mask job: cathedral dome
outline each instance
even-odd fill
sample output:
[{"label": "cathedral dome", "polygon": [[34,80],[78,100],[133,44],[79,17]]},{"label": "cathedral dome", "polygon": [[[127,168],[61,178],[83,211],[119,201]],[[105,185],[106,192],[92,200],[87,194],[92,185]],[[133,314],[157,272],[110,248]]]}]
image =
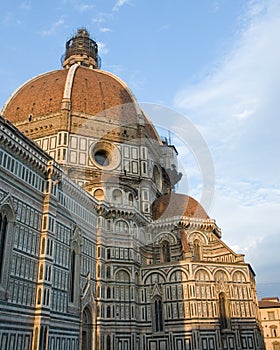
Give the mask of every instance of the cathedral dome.
[{"label": "cathedral dome", "polygon": [[[70,99],[71,108],[72,112],[95,115],[103,111],[120,105],[129,104],[135,104],[136,102],[129,89],[121,80],[112,74],[101,70],[84,67],[76,63],[73,67],[62,70],[52,71],[33,78],[25,83],[11,95],[3,109],[3,116],[13,122],[22,122],[31,117],[34,118],[60,112],[63,107],[63,100]],[[129,116],[129,120],[122,121],[136,121],[136,107],[135,113]],[[119,114],[115,114],[115,118],[124,118],[119,110]]]},{"label": "cathedral dome", "polygon": [[206,212],[200,204],[193,198],[187,195],[171,192],[170,194],[166,194],[160,197],[153,202],[152,207],[152,212],[153,220],[164,219],[168,219],[174,217],[179,217],[177,216],[185,217],[203,219],[210,219]]},{"label": "cathedral dome", "polygon": [[24,124],[30,126],[34,120],[51,117],[58,117],[63,114],[63,111],[68,110],[71,115],[82,116],[85,120],[97,115],[106,115],[107,118],[120,125],[127,124],[138,124],[141,119],[145,126],[149,136],[153,138],[158,139],[157,133],[152,124],[140,108],[133,94],[127,85],[120,79],[111,73],[99,69],[97,50],[97,44],[90,38],[86,30],[79,29],[77,35],[71,39],[66,44],[66,51],[63,64],[64,69],[48,72],[33,78],[26,82],[15,91],[10,97],[2,109],[1,113],[3,117],[9,120],[19,127]]}]

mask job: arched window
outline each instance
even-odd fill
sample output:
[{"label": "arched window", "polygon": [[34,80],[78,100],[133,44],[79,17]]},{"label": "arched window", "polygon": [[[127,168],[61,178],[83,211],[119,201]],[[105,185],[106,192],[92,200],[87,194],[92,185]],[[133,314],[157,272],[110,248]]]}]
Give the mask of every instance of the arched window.
[{"label": "arched window", "polygon": [[72,250],[70,256],[70,275],[69,294],[69,299],[72,304],[75,300],[75,292],[76,274],[76,254],[74,250]]},{"label": "arched window", "polygon": [[40,264],[39,275],[39,279],[42,280],[43,278],[43,264]]},{"label": "arched window", "polygon": [[114,203],[118,204],[122,204],[122,193],[119,189],[115,189],[114,191],[113,189],[113,195],[112,193],[113,201]]},{"label": "arched window", "polygon": [[[86,306],[83,311],[82,318],[82,339],[83,349],[85,350],[89,349],[92,349],[93,332],[92,325],[93,322],[91,310],[88,306]],[[60,347],[63,348],[64,350],[64,347]]]},{"label": "arched window", "polygon": [[115,232],[124,234],[129,233],[129,227],[127,223],[123,220],[118,220],[115,225]]},{"label": "arched window", "polygon": [[0,213],[0,280],[1,282],[2,273],[4,262],[4,255],[7,232],[8,222],[7,216]]},{"label": "arched window", "polygon": [[36,349],[38,345],[38,328],[37,326],[35,330],[34,341],[34,348]]},{"label": "arched window", "polygon": [[225,329],[229,328],[229,320],[227,310],[227,304],[226,297],[224,293],[220,293],[219,298],[219,312],[221,329]]},{"label": "arched window", "polygon": [[133,206],[134,199],[132,193],[129,193],[128,198],[128,202],[130,206]]},{"label": "arched window", "polygon": [[154,328],[155,332],[162,332],[163,330],[163,306],[162,301],[160,297],[156,297],[153,304],[154,318],[153,317]]},{"label": "arched window", "polygon": [[280,343],[278,342],[273,342],[273,350],[280,350]]},{"label": "arched window", "polygon": [[45,327],[41,326],[40,329],[40,336],[39,347],[40,349],[44,349],[46,348],[47,334],[47,327]]},{"label": "arched window", "polygon": [[45,252],[45,237],[43,237],[42,240],[41,250],[41,254],[44,254]]},{"label": "arched window", "polygon": [[106,276],[107,278],[111,278],[111,269],[109,265],[106,270]]},{"label": "arched window", "polygon": [[120,270],[116,272],[115,277],[116,284],[113,290],[114,294],[113,298],[119,302],[116,303],[115,316],[118,319],[130,319],[131,316],[129,311],[125,312],[125,311],[128,307],[128,303],[126,303],[131,301],[131,295],[130,290],[131,286],[130,281],[130,276],[128,272],[124,270]]},{"label": "arched window", "polygon": [[101,267],[99,264],[97,267],[97,277],[100,278],[101,276]]},{"label": "arched window", "polygon": [[109,299],[111,298],[111,289],[109,286],[107,289],[107,296],[106,294],[108,300]]},{"label": "arched window", "polygon": [[111,251],[109,247],[107,250],[107,259],[111,259]]},{"label": "arched window", "polygon": [[106,316],[107,318],[111,318],[111,307],[109,306],[107,306],[106,311]]},{"label": "arched window", "polygon": [[10,272],[9,274],[12,257],[13,241],[14,234],[12,233],[13,228],[13,224],[16,219],[16,215],[13,209],[12,200],[9,195],[0,204],[0,287],[1,285],[0,292],[0,299],[7,299],[7,294],[9,282]]},{"label": "arched window", "polygon": [[237,272],[234,272],[233,277],[233,281],[238,283],[242,283],[246,282],[246,278],[243,272],[239,271],[235,271]]},{"label": "arched window", "polygon": [[194,242],[193,251],[193,260],[196,261],[201,261],[202,259],[202,254],[201,245],[200,241],[196,239]]},{"label": "arched window", "polygon": [[42,300],[42,292],[41,288],[39,288],[38,293],[37,304],[40,305]]},{"label": "arched window", "polygon": [[171,258],[170,251],[170,245],[168,241],[163,241],[161,245],[161,261],[164,262],[170,262]]},{"label": "arched window", "polygon": [[111,340],[110,335],[107,335],[106,342],[106,350],[111,350]]}]

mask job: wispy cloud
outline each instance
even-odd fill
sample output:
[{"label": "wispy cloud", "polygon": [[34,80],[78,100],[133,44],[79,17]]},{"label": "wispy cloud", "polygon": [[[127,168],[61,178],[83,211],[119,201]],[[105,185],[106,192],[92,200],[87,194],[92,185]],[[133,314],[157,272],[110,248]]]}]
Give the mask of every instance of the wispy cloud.
[{"label": "wispy cloud", "polygon": [[[222,228],[224,240],[239,251],[246,253],[246,260],[258,268],[260,284],[265,281],[266,268],[279,265],[279,255],[269,237],[277,231],[279,235],[278,220],[280,209],[280,162],[278,162],[280,145],[279,137],[280,121],[279,117],[280,63],[279,33],[280,29],[280,3],[276,0],[255,0],[249,2],[246,14],[240,20],[240,25],[234,37],[235,41],[229,51],[225,52],[212,69],[177,93],[174,102],[175,106],[188,115],[199,128],[202,134],[206,139],[213,154],[216,171],[216,189],[214,205],[210,214]],[[260,256],[266,259],[266,264],[260,263]],[[274,235],[274,242],[279,242],[278,238]],[[268,277],[273,279],[273,273]]]},{"label": "wispy cloud", "polygon": [[130,0],[118,0],[115,4],[112,9],[114,11],[119,11],[120,8],[126,4],[130,4]]},{"label": "wispy cloud", "polygon": [[113,18],[113,14],[111,13],[103,12],[99,12],[95,14],[91,21],[93,22],[91,23],[95,23],[99,25],[100,25],[112,20]]},{"label": "wispy cloud", "polygon": [[53,24],[52,23],[48,29],[42,31],[41,34],[44,36],[50,36],[56,34],[57,31],[59,27],[61,27],[65,22],[66,21],[62,18],[61,18],[55,22]]},{"label": "wispy cloud", "polygon": [[161,26],[158,30],[158,32],[165,32],[169,30],[170,26],[169,24],[165,24]]},{"label": "wispy cloud", "polygon": [[100,30],[100,32],[106,33],[107,32],[111,32],[112,30],[110,28],[106,27],[102,27],[98,30]]},{"label": "wispy cloud", "polygon": [[8,12],[6,13],[5,13],[2,20],[2,24],[8,26],[18,26],[22,24],[22,21],[18,18],[17,17],[13,12]]},{"label": "wispy cloud", "polygon": [[109,50],[106,44],[107,43],[101,42],[97,42],[98,46],[99,52],[101,55],[107,55],[109,52]]},{"label": "wispy cloud", "polygon": [[[224,160],[224,154],[229,151],[234,158],[235,151],[241,166],[245,165],[243,171],[256,169],[260,157],[264,157],[266,165],[276,156],[278,138],[277,135],[280,124],[279,118],[277,113],[279,100],[277,92],[280,87],[280,48],[278,44],[278,34],[280,30],[280,3],[276,1],[253,1],[244,19],[245,25],[231,51],[227,52],[217,65],[215,70],[210,72],[196,83],[190,85],[178,92],[175,98],[175,105],[183,110],[200,126],[206,138],[213,148],[221,151],[217,156]],[[258,174],[265,172],[265,176],[268,176],[264,163]],[[243,163],[246,156],[247,164]],[[270,148],[270,153],[265,156]],[[280,171],[280,165],[276,168]],[[265,2],[266,6],[262,6]]]},{"label": "wispy cloud", "polygon": [[220,7],[220,5],[218,1],[214,1],[212,5],[212,11],[215,13],[219,11]]},{"label": "wispy cloud", "polygon": [[29,10],[31,9],[32,5],[31,6],[31,2],[30,0],[26,0],[26,1],[21,2],[19,6],[20,9]]},{"label": "wispy cloud", "polygon": [[76,4],[75,7],[79,12],[86,12],[91,10],[95,8],[95,6],[94,5],[84,4]]}]

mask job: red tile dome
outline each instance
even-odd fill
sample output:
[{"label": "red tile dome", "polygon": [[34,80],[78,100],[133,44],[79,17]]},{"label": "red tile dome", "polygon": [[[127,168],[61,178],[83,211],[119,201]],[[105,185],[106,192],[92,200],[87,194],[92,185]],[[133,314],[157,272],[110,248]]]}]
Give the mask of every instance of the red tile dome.
[{"label": "red tile dome", "polygon": [[108,119],[115,121],[117,125],[132,124],[138,124],[141,119],[149,136],[158,140],[157,132],[152,124],[141,110],[133,94],[127,85],[120,79],[111,73],[99,69],[97,49],[97,44],[90,38],[88,33],[84,29],[80,29],[75,37],[67,41],[65,58],[63,65],[64,69],[49,72],[35,77],[31,79],[18,88],[10,97],[2,109],[1,113],[3,117],[9,120],[18,126],[25,123],[30,124],[34,119],[50,117],[55,117],[59,118],[63,113],[67,109],[70,115],[80,115],[86,120],[98,115],[103,115]]},{"label": "red tile dome", "polygon": [[[139,113],[143,116],[147,123],[150,124],[140,109],[133,95],[124,82],[112,74],[101,70],[88,68],[77,65],[72,79],[70,70],[66,69],[49,72],[29,80],[14,92],[3,108],[2,113],[4,117],[14,123],[24,122],[30,118],[42,117],[61,112],[63,105],[63,100],[67,100],[67,93],[69,94],[72,113],[83,113],[84,115],[93,116],[112,109],[110,115],[110,119],[116,119],[122,123],[135,123],[139,122]],[[130,113],[126,113],[129,105]]]},{"label": "red tile dome", "polygon": [[156,199],[152,205],[152,214],[153,220],[166,219],[174,217],[185,217],[203,219],[210,219],[206,212],[200,204],[193,198],[187,195],[171,192],[170,194],[166,194]]}]

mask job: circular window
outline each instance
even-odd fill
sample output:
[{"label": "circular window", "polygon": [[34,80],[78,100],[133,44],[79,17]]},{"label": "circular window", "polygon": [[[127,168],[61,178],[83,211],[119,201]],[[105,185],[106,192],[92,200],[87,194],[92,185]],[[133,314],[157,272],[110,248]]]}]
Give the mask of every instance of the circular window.
[{"label": "circular window", "polygon": [[108,166],[110,162],[110,155],[108,151],[106,150],[99,150],[95,152],[94,157],[95,160],[99,165],[104,166]]},{"label": "circular window", "polygon": [[94,196],[97,200],[102,201],[100,200],[104,200],[104,193],[102,189],[96,189],[94,192]]},{"label": "circular window", "polygon": [[119,165],[120,161],[120,153],[117,147],[114,145],[108,142],[104,141],[98,141],[92,145],[90,152],[91,159],[92,161],[97,167],[109,170],[115,169]]}]

